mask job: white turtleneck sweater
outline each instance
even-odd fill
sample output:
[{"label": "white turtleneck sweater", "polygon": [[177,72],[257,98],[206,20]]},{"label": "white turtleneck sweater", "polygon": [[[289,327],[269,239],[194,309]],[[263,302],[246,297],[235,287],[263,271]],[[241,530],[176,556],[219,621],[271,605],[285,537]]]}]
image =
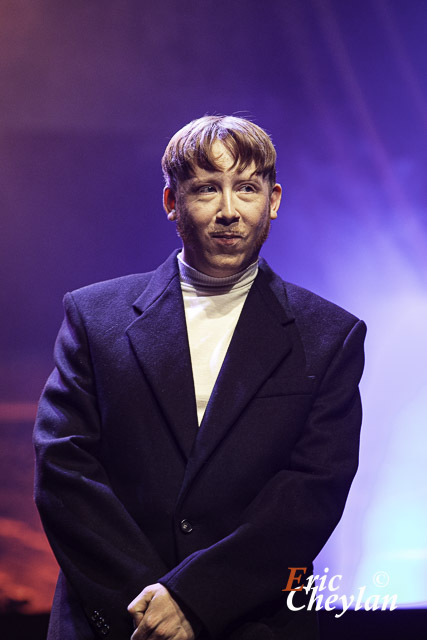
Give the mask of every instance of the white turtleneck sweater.
[{"label": "white turtleneck sweater", "polygon": [[200,425],[207,405],[225,356],[247,295],[258,272],[258,260],[242,271],[229,277],[215,278],[202,273],[184,262],[181,252],[178,256],[178,261],[185,312],[197,406],[198,421]]}]

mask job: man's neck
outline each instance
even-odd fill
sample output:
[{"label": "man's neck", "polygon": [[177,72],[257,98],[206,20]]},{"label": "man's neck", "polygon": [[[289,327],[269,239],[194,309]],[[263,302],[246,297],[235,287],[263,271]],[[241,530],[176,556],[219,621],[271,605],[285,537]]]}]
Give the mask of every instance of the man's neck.
[{"label": "man's neck", "polygon": [[256,275],[258,267],[258,259],[247,267],[239,272],[223,277],[215,277],[206,274],[186,263],[182,251],[177,255],[181,281],[185,282],[193,286],[203,288],[217,288],[219,289],[230,288],[240,283],[253,280]]}]

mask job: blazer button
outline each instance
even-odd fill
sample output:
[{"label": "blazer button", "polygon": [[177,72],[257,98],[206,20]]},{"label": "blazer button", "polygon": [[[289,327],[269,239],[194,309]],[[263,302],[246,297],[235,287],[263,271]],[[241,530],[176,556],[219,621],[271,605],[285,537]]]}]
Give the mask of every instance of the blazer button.
[{"label": "blazer button", "polygon": [[183,519],[180,523],[180,527],[182,532],[188,534],[192,532],[193,530],[193,528],[191,524],[187,519]]}]

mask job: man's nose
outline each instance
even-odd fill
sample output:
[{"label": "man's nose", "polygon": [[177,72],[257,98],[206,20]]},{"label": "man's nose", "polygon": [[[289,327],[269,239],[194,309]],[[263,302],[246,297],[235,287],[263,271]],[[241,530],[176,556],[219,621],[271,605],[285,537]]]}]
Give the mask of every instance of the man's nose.
[{"label": "man's nose", "polygon": [[224,224],[229,224],[238,220],[241,217],[236,209],[235,204],[233,200],[233,195],[232,191],[224,190],[222,194],[221,200],[219,204],[219,208],[217,212],[217,221]]}]

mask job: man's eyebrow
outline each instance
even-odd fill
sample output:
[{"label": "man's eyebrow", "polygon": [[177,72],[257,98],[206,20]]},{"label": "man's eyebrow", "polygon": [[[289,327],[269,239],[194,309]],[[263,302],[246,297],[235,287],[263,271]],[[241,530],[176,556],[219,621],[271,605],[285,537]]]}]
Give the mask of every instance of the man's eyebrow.
[{"label": "man's eyebrow", "polygon": [[215,176],[213,175],[208,175],[210,176],[200,177],[195,177],[191,178],[186,181],[187,182],[191,184],[205,183],[206,182],[215,181]]},{"label": "man's eyebrow", "polygon": [[224,173],[224,171],[217,170],[211,171],[205,170],[205,172],[206,172],[204,176],[192,175],[188,178],[188,181],[203,181],[210,178],[212,176]]}]

